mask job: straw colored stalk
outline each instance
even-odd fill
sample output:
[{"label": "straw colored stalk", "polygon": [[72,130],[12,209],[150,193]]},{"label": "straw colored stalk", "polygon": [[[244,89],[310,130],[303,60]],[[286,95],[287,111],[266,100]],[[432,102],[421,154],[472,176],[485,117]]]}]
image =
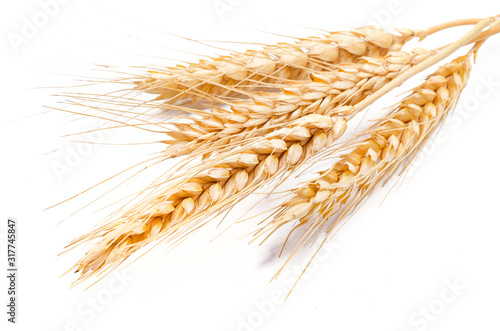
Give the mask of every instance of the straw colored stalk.
[{"label": "straw colored stalk", "polygon": [[[440,67],[396,107],[392,113],[364,132],[359,140],[351,151],[341,156],[340,160],[318,178],[293,191],[294,196],[279,207],[271,221],[258,230],[255,239],[267,233],[266,239],[280,227],[294,222],[294,226],[290,233],[301,227],[306,227],[303,236],[293,250],[287,261],[323,226],[329,226],[326,232],[329,236],[337,223],[353,213],[356,208],[378,184],[386,179],[399,168],[408,166],[428,138],[451,112],[466,84],[471,66],[469,61],[472,51],[466,56],[460,57]],[[333,223],[329,219],[334,216]]]},{"label": "straw colored stalk", "polygon": [[[435,52],[416,47],[411,53],[401,52],[389,52],[385,57],[362,57],[360,63],[351,63],[335,65],[330,72],[311,75],[312,81],[292,84],[282,88],[282,93],[278,93],[256,96],[252,101],[233,103],[229,110],[215,107],[211,112],[198,112],[198,118],[190,117],[187,123],[172,123],[173,129],[165,133],[173,139],[162,141],[168,145],[165,154],[170,157],[175,157],[190,154],[195,157],[198,151],[208,156],[213,150],[244,141],[250,138],[268,133],[299,117],[309,114],[320,114],[329,116],[338,115],[353,117],[356,113],[339,113],[339,106],[347,106],[356,104],[382,87],[402,73],[431,56]],[[347,107],[341,110],[351,109]]]},{"label": "straw colored stalk", "polygon": [[279,43],[275,45],[265,45],[262,50],[251,50],[201,61],[186,66],[180,65],[156,71],[149,71],[148,76],[135,81],[136,89],[158,95],[157,99],[173,103],[190,97],[193,101],[204,99],[209,95],[221,98],[236,95],[239,91],[253,89],[257,87],[265,88],[277,83],[285,83],[290,81],[308,79],[310,72],[330,70],[332,64],[344,62],[354,62],[362,56],[382,56],[391,51],[400,50],[404,43],[413,37],[414,32],[407,29],[398,30],[402,35],[394,35],[376,27],[369,26],[349,31],[334,32],[328,33],[322,37],[312,37],[300,39],[294,43]]}]

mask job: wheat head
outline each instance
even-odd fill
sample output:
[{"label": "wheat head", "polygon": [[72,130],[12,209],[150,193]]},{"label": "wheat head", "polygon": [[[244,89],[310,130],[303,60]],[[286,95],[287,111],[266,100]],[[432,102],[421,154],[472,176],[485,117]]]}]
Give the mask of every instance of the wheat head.
[{"label": "wheat head", "polygon": [[363,56],[382,56],[391,51],[400,50],[403,45],[414,36],[414,31],[407,29],[400,29],[400,35],[392,34],[374,26],[367,26],[349,31],[330,32],[321,37],[312,37],[300,39],[294,43],[279,43],[275,45],[265,45],[262,50],[250,50],[194,63],[187,66],[180,65],[163,70],[150,71],[147,77],[138,79],[135,83],[137,89],[157,95],[157,99],[172,103],[189,98],[194,102],[212,95],[220,98],[229,97],[249,89],[273,87],[274,83],[286,83],[291,81],[308,79],[310,73],[330,70],[332,64],[347,62],[353,62]]},{"label": "wheat head", "polygon": [[[266,234],[266,238],[282,226],[293,222],[295,225],[290,233],[299,228],[305,227],[304,235],[292,252],[287,261],[323,226],[327,226],[326,234],[331,234],[336,225],[355,210],[358,205],[372,192],[377,185],[385,180],[399,168],[408,166],[425,142],[451,112],[467,82],[471,66],[470,59],[476,48],[474,50],[440,67],[398,104],[390,114],[362,133],[356,144],[347,146],[353,150],[340,156],[340,160],[336,162],[316,179],[310,181],[293,191],[294,196],[278,208],[272,219],[255,233],[256,238]],[[327,223],[332,217],[334,218],[332,223]]]},{"label": "wheat head", "polygon": [[229,103],[232,107],[228,109],[214,107],[212,111],[204,113],[198,113],[198,117],[189,117],[185,123],[172,123],[173,129],[165,133],[172,139],[163,141],[168,146],[165,151],[166,156],[173,157],[188,155],[196,156],[200,153],[208,156],[212,151],[236,144],[247,139],[271,132],[296,119],[309,114],[318,114],[330,116],[344,115],[351,119],[356,113],[345,114],[349,107],[339,108],[341,106],[355,105],[413,66],[423,61],[435,53],[421,48],[416,48],[409,53],[403,51],[391,52],[382,57],[362,57],[358,63],[346,63],[333,66],[331,71],[320,74],[311,74],[312,81],[308,82],[298,82],[282,87],[282,93],[260,94],[250,101]]}]

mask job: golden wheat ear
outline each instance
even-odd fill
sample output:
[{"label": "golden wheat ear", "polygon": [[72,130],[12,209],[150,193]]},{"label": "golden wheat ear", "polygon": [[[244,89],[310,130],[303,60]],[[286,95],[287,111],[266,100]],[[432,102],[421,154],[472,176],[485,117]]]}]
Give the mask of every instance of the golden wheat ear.
[{"label": "golden wheat ear", "polygon": [[[422,39],[441,30],[459,25],[476,24],[480,19],[469,19],[449,22],[423,30],[397,29],[398,34],[392,34],[378,28],[369,26],[342,32],[328,32],[325,36],[300,39],[297,43],[291,44],[283,43],[265,46],[262,50],[238,53],[190,65],[162,70],[162,79],[151,78],[151,73],[136,75],[103,65],[103,70],[121,74],[124,78],[116,78],[111,81],[96,81],[92,83],[111,83],[120,85],[119,90],[100,95],[93,93],[64,93],[67,104],[97,111],[96,115],[86,114],[84,110],[79,114],[108,120],[115,123],[114,128],[134,127],[143,130],[155,131],[176,118],[186,118],[186,113],[200,115],[202,121],[209,125],[200,128],[196,120],[192,124],[193,128],[184,131],[185,126],[168,131],[178,136],[171,140],[164,140],[168,144],[176,144],[168,149],[173,155],[186,152],[190,147],[185,145],[202,136],[203,140],[214,139],[213,125],[218,130],[224,130],[224,135],[232,134],[233,126],[221,128],[217,119],[202,117],[209,111],[214,111],[223,121],[230,116],[230,122],[236,121],[237,126],[244,124],[251,129],[264,123],[263,113],[269,109],[278,107],[272,116],[292,112],[290,104],[295,99],[299,102],[318,93],[317,88],[309,92],[307,84],[331,79],[325,73],[344,70],[335,65],[353,63],[366,62],[366,58],[378,58],[399,51],[405,43],[415,37]],[[236,59],[240,57],[251,58],[255,55],[258,63],[263,55],[278,69],[266,75],[257,74],[249,64]],[[219,67],[228,60],[237,62],[230,65],[238,67],[246,72],[246,78],[237,81],[224,72],[219,72]],[[140,96],[142,91],[159,93],[160,100],[146,100]],[[297,52],[301,53],[307,63],[304,67],[299,65]],[[281,108],[277,98],[289,98]],[[252,99],[250,104],[241,105],[238,100]],[[271,92],[266,95],[255,93],[254,89]],[[282,96],[281,90],[288,87],[287,97]],[[283,75],[284,71],[296,73],[291,76]],[[176,116],[172,110],[179,112],[184,116]],[[159,90],[154,89],[156,85],[162,86]],[[75,113],[62,108],[58,110]],[[265,69],[257,66],[259,72]],[[128,87],[132,80],[133,88]],[[292,97],[298,90],[298,96]],[[354,102],[354,95],[349,101]]]},{"label": "golden wheat ear", "polygon": [[156,94],[158,99],[172,104],[188,98],[192,101],[197,101],[205,99],[210,95],[221,99],[242,96],[239,92],[248,90],[273,88],[275,84],[281,84],[299,80],[307,80],[311,72],[330,71],[331,65],[346,62],[354,62],[363,56],[382,56],[391,51],[400,50],[403,45],[413,37],[413,31],[405,29],[398,35],[387,32],[379,28],[368,26],[350,31],[331,32],[319,37],[312,37],[300,39],[294,43],[279,43],[275,45],[266,45],[260,50],[249,50],[241,53],[235,52],[230,55],[217,57],[210,60],[205,60],[185,66],[172,67],[154,71],[149,71],[146,78],[136,79],[135,84],[137,89],[149,93]]},{"label": "golden wheat ear", "polygon": [[328,141],[333,141],[343,134],[346,124],[343,120],[334,121],[329,117],[321,115],[308,115],[289,124],[284,128],[252,141],[241,147],[212,159],[177,176],[179,180],[169,180],[155,190],[150,197],[134,205],[120,217],[109,222],[87,235],[76,240],[73,244],[79,244],[89,240],[96,241],[87,253],[75,266],[80,275],[79,281],[120,264],[136,251],[154,241],[167,240],[171,244],[188,233],[195,227],[199,226],[204,217],[220,212],[263,185],[322,149]]},{"label": "golden wheat ear", "polygon": [[209,112],[199,114],[191,117],[182,123],[172,123],[172,130],[165,132],[171,139],[163,142],[168,145],[165,156],[174,157],[187,155],[198,156],[202,154],[206,157],[216,150],[220,151],[251,138],[264,135],[282,127],[296,119],[311,114],[315,114],[331,116],[345,116],[351,118],[356,112],[345,114],[349,107],[339,108],[343,106],[351,106],[357,104],[405,71],[433,55],[433,51],[416,48],[412,52],[392,51],[382,57],[362,57],[358,63],[349,63],[332,66],[330,71],[320,74],[311,74],[311,81],[296,82],[281,86],[282,91],[270,94],[258,94],[251,100],[243,102],[228,102],[230,108],[226,109],[215,107]]},{"label": "golden wheat ear", "polygon": [[275,84],[284,84],[299,80],[308,80],[310,73],[319,73],[330,70],[332,65],[342,63],[354,63],[364,56],[374,57],[385,56],[388,52],[401,50],[405,43],[415,37],[422,39],[441,30],[462,25],[476,25],[481,19],[465,19],[443,23],[424,30],[414,31],[406,28],[396,29],[397,34],[372,26],[367,26],[347,31],[326,32],[323,36],[303,38],[293,43],[284,42],[273,45],[263,45],[262,50],[249,50],[194,63],[150,71],[133,81],[136,89],[157,95],[158,99],[171,104],[181,101],[195,102],[208,99],[213,96],[219,100],[246,97],[245,91],[257,89],[266,90],[275,88]]},{"label": "golden wheat ear", "polygon": [[288,224],[294,224],[290,233],[302,227],[304,235],[293,250],[285,263],[286,264],[301,247],[318,233],[319,229],[326,225],[329,236],[337,224],[353,213],[369,194],[382,182],[399,168],[408,166],[423,145],[452,111],[462,91],[466,85],[471,67],[470,59],[480,45],[476,45],[466,56],[459,57],[439,68],[397,105],[390,114],[362,133],[357,141],[346,146],[352,150],[340,156],[340,160],[336,162],[318,178],[308,182],[303,186],[295,190],[292,198],[280,206],[271,220],[255,233],[256,237],[271,233]]},{"label": "golden wheat ear", "polygon": [[[382,62],[389,66],[392,59],[398,58],[397,52],[413,35],[413,31],[405,29],[397,36],[375,27],[365,27],[346,32],[332,32],[323,37],[305,38],[294,44],[283,43],[265,46],[261,51],[251,51],[226,56],[185,67],[170,68],[162,79],[153,79],[143,76],[133,79],[137,85],[133,90],[124,89],[103,95],[80,93],[66,93],[66,104],[97,112],[92,117],[107,119],[115,124],[113,128],[133,127],[142,130],[160,131],[168,123],[174,126],[166,131],[170,139],[163,140],[168,146],[166,152],[171,157],[191,154],[203,143],[206,151],[243,139],[251,131],[255,134],[262,135],[287,120],[296,118],[304,111],[313,113],[318,106],[318,100],[323,99],[326,94],[330,94],[330,99],[325,99],[320,108],[332,107],[331,97],[338,97],[334,101],[339,104],[348,99],[355,103],[356,95],[352,88],[349,96],[346,89],[355,86],[353,82],[340,82],[339,73],[344,70],[352,72],[358,69],[337,67],[338,63],[358,62],[360,66],[368,62]],[[231,61],[230,67],[245,71],[245,76],[236,81],[232,75],[220,69],[228,67]],[[159,93],[159,100],[142,100],[136,96],[142,92]],[[122,85],[131,79],[117,79],[115,83]],[[298,52],[302,52],[303,61],[298,58]],[[171,119],[182,119],[183,123],[176,122]],[[181,114],[171,116],[173,110]],[[318,74],[326,72],[326,77]],[[384,59],[389,53],[393,56]]]}]

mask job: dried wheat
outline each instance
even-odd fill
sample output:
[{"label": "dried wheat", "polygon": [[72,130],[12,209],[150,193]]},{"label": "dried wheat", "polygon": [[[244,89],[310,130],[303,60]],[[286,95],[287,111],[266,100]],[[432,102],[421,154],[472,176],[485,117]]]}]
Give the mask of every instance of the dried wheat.
[{"label": "dried wheat", "polygon": [[[208,216],[229,207],[249,193],[274,179],[278,178],[306,161],[337,139],[346,130],[346,115],[362,110],[385,93],[409,78],[452,53],[476,36],[490,23],[483,19],[465,36],[442,51],[399,74],[392,80],[377,90],[372,90],[368,97],[359,99],[354,105],[334,108],[321,114],[309,114],[285,123],[280,130],[272,130],[262,137],[246,138],[237,146],[233,146],[211,157],[199,166],[188,168],[186,172],[176,176],[178,180],[164,183],[165,187],[155,185],[154,194],[132,207],[120,218],[114,219],[88,234],[77,239],[73,244],[89,241],[95,241],[94,245],[76,265],[76,271],[80,273],[77,282],[110,269],[121,263],[137,250],[154,241],[181,237],[186,234],[187,230],[196,226]],[[365,151],[370,158],[364,163],[348,159],[351,166],[360,166],[355,175],[356,168],[349,169],[355,176],[371,169],[369,161],[384,160],[390,161],[390,156],[405,157],[405,150],[398,152],[405,143],[415,144],[413,134],[428,133],[442,117],[436,115],[445,113],[461,89],[469,69],[460,62],[455,72],[451,65],[441,68],[438,74],[448,79],[445,85],[437,79],[428,79],[426,88],[435,89],[433,97],[424,87],[405,100],[409,106],[405,107],[406,113],[396,113],[389,123],[403,122],[408,116],[418,116],[410,111],[424,101],[436,102],[434,110],[429,106],[424,106],[418,115],[432,116],[429,123],[422,120],[422,131],[418,131],[414,123],[407,129],[400,127],[389,127],[395,133],[385,138],[383,131],[378,133],[388,145],[378,145],[380,149]],[[327,216],[335,209],[315,208]],[[379,172],[390,171],[395,164],[390,164]],[[420,146],[427,134],[418,140],[415,146]],[[393,63],[399,70],[407,64]],[[279,218],[286,214],[286,207],[280,211]],[[366,185],[374,185],[372,179]],[[317,199],[320,204],[325,201]],[[336,114],[343,115],[332,118]]]},{"label": "dried wheat", "polygon": [[229,110],[215,107],[211,112],[200,113],[198,118],[189,118],[187,123],[173,123],[174,128],[165,133],[173,139],[162,141],[169,145],[164,153],[170,157],[192,154],[196,156],[198,151],[207,154],[214,150],[260,135],[270,132],[297,118],[309,114],[320,114],[329,116],[342,115],[351,118],[356,112],[346,114],[347,107],[341,109],[344,113],[339,112],[339,106],[355,105],[382,87],[402,73],[431,56],[435,52],[417,48],[410,53],[400,51],[396,52],[389,52],[385,57],[363,57],[360,63],[348,63],[334,66],[331,71],[312,75],[312,81],[292,84],[282,87],[283,93],[256,96],[252,101],[233,103]]},{"label": "dried wheat", "polygon": [[271,87],[276,83],[285,83],[295,80],[307,79],[312,72],[330,70],[332,64],[346,62],[354,62],[362,56],[384,56],[387,52],[400,50],[404,43],[413,37],[413,31],[406,29],[400,29],[400,35],[391,34],[379,28],[369,26],[349,31],[332,32],[320,37],[311,37],[301,39],[295,43],[279,43],[275,45],[267,45],[261,50],[251,50],[241,53],[236,53],[226,56],[205,60],[185,66],[180,65],[159,71],[150,71],[147,78],[142,78],[136,82],[137,89],[158,95],[157,99],[166,100],[171,103],[188,98],[195,100],[205,99],[209,96],[226,97],[242,91],[259,87]]},{"label": "dried wheat", "polygon": [[[299,228],[306,227],[305,233],[286,262],[324,225],[328,225],[327,233],[331,234],[336,224],[352,213],[355,209],[379,183],[385,180],[398,168],[408,165],[430,136],[451,112],[467,82],[470,69],[470,56],[475,53],[471,51],[465,56],[460,57],[442,66],[432,74],[394,109],[392,113],[364,132],[358,142],[354,144],[351,151],[341,156],[339,160],[319,177],[294,190],[294,196],[279,207],[272,220],[256,232],[256,238],[268,233],[267,237],[281,227],[292,222],[297,223],[290,233]],[[334,216],[333,224],[326,223]]]}]

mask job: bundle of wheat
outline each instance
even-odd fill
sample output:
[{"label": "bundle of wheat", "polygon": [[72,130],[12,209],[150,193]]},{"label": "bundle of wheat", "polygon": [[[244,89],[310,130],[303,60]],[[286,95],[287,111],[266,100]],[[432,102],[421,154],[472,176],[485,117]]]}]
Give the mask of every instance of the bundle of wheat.
[{"label": "bundle of wheat", "polygon": [[[306,233],[291,255],[334,215],[336,224],[355,208],[378,183],[389,176],[399,167],[408,163],[452,109],[466,83],[470,67],[469,59],[485,39],[498,32],[499,18],[473,19],[446,23],[419,32],[401,28],[397,36],[373,27],[366,27],[347,32],[330,33],[323,38],[305,38],[294,44],[282,44],[264,47],[262,51],[249,51],[198,63],[185,67],[170,68],[163,73],[151,72],[149,77],[136,82],[135,89],[158,94],[158,104],[165,109],[175,109],[188,112],[190,116],[179,116],[184,122],[171,123],[168,117],[159,117],[161,132],[171,138],[162,142],[168,146],[161,154],[162,159],[184,156],[182,170],[173,170],[146,187],[148,195],[88,234],[74,240],[68,248],[92,241],[92,248],[74,265],[79,276],[76,283],[111,270],[148,244],[165,240],[172,243],[183,238],[206,222],[210,217],[227,210],[254,191],[271,183],[277,185],[306,162],[316,160],[320,152],[334,154],[341,150],[333,145],[345,132],[350,119],[409,78],[439,62],[469,43],[476,43],[471,52],[441,67],[399,104],[393,111],[363,134],[365,138],[343,147],[352,151],[344,155],[317,179],[294,191],[295,196],[276,210],[273,219],[255,232],[257,238],[294,221],[299,222],[290,232],[300,227],[306,228]],[[473,23],[474,28],[453,44],[429,51],[418,47],[407,53],[400,48],[413,37],[422,38],[446,28]],[[179,104],[206,100],[205,110]]]}]

